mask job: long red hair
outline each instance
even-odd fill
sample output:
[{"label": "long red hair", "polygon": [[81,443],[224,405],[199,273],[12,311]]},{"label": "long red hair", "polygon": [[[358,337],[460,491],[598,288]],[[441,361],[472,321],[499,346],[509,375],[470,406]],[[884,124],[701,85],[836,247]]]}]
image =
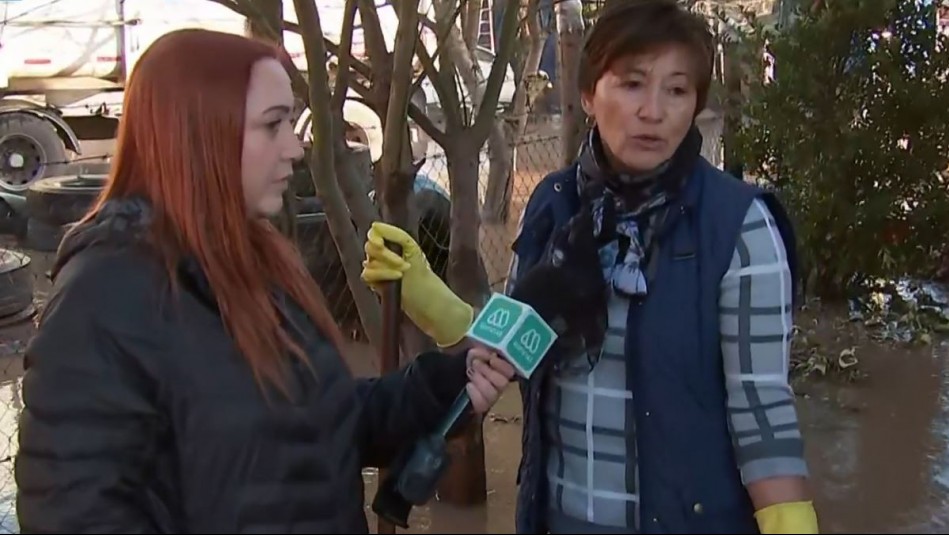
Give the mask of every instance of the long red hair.
[{"label": "long red hair", "polygon": [[106,200],[139,195],[151,201],[154,213],[150,235],[174,281],[178,262],[186,255],[195,258],[207,275],[225,326],[262,387],[266,382],[287,393],[284,374],[288,353],[309,362],[281,325],[282,318],[270,291],[277,286],[299,304],[338,350],[343,338],[324,302],[324,297],[306,269],[294,245],[267,221],[251,217],[246,210],[241,181],[241,162],[247,93],[253,64],[270,57],[286,64],[289,58],[276,47],[235,34],[192,29],[175,31],[158,38],[140,57],[126,87],[123,113],[118,131],[117,148],[107,186],[87,218],[92,219]]}]

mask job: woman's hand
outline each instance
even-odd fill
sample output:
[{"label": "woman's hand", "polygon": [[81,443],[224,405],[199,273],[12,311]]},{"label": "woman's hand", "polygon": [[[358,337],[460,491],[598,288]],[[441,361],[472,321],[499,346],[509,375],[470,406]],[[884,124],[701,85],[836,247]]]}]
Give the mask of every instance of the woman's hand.
[{"label": "woman's hand", "polygon": [[513,366],[503,358],[483,347],[474,347],[468,351],[467,360],[468,364],[467,373],[469,381],[466,387],[474,411],[479,414],[485,414],[497,401],[504,389],[511,381],[516,373]]},{"label": "woman's hand", "polygon": [[[398,227],[375,221],[369,230],[364,248],[366,257],[363,263],[362,279],[375,291],[379,292],[386,282],[402,280],[402,308],[414,324],[435,340],[438,346],[443,348],[457,345],[464,337],[474,317],[473,308],[452,292],[448,286],[432,270],[418,243],[406,232]],[[386,240],[402,246],[402,256],[398,255],[386,246]]]}]

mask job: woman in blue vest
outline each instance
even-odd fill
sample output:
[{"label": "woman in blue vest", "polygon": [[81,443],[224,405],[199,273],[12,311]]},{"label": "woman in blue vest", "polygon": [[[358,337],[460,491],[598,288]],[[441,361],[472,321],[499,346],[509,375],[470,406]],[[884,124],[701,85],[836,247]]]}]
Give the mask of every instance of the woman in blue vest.
[{"label": "woman in blue vest", "polygon": [[[694,120],[705,105],[711,81],[714,46],[704,19],[668,0],[640,0],[608,3],[585,42],[579,73],[582,104],[592,127],[573,165],[546,177],[533,192],[521,218],[507,292],[533,267],[547,262],[570,263],[577,251],[599,251],[600,266],[586,272],[603,280],[602,310],[589,311],[590,322],[603,324],[597,335],[583,339],[585,350],[564,351],[577,344],[557,345],[546,358],[544,369],[521,383],[524,410],[523,451],[518,477],[517,532],[531,533],[818,533],[817,519],[806,484],[808,473],[788,372],[796,268],[794,236],[786,214],[772,195],[714,168],[699,153],[703,142]],[[474,313],[432,273],[414,241],[404,231],[378,222],[370,231],[363,277],[370,284],[402,277],[404,306],[409,316],[441,346],[461,343]],[[402,258],[381,247],[384,238],[403,244]]]}]

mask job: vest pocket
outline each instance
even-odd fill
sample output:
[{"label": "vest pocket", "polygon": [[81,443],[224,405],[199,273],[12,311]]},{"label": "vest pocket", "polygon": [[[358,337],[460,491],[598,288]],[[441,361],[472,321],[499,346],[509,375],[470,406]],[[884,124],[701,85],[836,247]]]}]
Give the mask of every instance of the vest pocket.
[{"label": "vest pocket", "polygon": [[683,504],[683,513],[690,532],[695,533],[723,534],[728,533],[757,533],[755,521],[753,515],[749,515],[743,497],[722,493],[717,495],[695,496],[689,500],[685,500]]}]

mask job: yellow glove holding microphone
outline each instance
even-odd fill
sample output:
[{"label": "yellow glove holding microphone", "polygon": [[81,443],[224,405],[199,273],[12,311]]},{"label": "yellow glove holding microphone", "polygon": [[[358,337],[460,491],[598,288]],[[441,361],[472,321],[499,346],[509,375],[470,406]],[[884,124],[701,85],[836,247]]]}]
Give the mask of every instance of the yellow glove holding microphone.
[{"label": "yellow glove holding microphone", "polygon": [[760,532],[765,535],[780,534],[819,534],[816,512],[811,501],[799,501],[795,502],[780,503],[765,507],[755,513]]},{"label": "yellow glove holding microphone", "polygon": [[[473,319],[473,308],[452,292],[446,284],[433,272],[427,259],[416,241],[405,231],[397,227],[380,222],[374,222],[369,230],[365,245],[366,259],[363,263],[362,279],[375,291],[379,292],[379,284],[402,279],[402,308],[411,321],[430,337],[442,348],[457,344],[464,338]],[[400,256],[385,246],[385,240],[402,246],[402,255]]]}]

